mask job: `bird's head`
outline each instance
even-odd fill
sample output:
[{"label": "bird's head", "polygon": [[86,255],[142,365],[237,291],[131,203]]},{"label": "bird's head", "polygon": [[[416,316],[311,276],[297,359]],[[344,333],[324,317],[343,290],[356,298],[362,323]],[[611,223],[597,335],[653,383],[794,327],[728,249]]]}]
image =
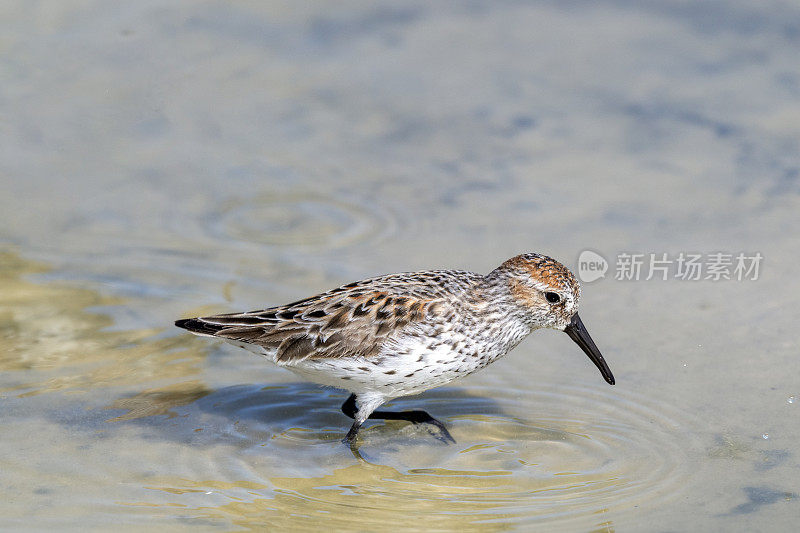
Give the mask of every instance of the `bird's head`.
[{"label": "bird's head", "polygon": [[566,332],[581,348],[598,368],[606,381],[613,385],[615,380],[602,355],[584,326],[578,314],[578,309],[581,290],[579,282],[568,268],[550,257],[534,253],[526,253],[507,260],[490,275],[502,279],[511,301],[531,328],[548,328]]}]

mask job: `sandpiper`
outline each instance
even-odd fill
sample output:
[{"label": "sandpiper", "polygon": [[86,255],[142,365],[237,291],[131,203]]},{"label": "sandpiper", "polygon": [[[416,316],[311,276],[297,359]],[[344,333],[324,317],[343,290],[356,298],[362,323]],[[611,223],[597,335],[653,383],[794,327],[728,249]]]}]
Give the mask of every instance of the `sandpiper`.
[{"label": "sandpiper", "polygon": [[556,260],[534,252],[512,257],[487,275],[457,270],[436,270],[385,275],[351,283],[300,301],[263,310],[177,320],[175,325],[198,335],[216,337],[256,353],[310,381],[352,392],[341,408],[354,422],[343,441],[352,446],[362,424],[368,419],[390,419],[433,424],[438,430],[441,441],[455,442],[443,424],[424,411],[381,412],[375,409],[392,398],[419,393],[468,375],[505,355],[535,329],[548,328],[566,332],[597,366],[605,380],[613,386],[614,377],[577,313],[581,287],[572,272]]}]

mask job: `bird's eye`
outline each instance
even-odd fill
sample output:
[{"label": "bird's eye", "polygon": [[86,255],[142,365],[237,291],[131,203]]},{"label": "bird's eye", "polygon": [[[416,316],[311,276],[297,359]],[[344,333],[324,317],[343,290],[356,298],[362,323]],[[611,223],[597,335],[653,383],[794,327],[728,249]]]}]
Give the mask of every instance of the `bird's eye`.
[{"label": "bird's eye", "polygon": [[560,297],[557,293],[551,292],[547,292],[546,291],[545,296],[548,302],[553,303],[557,303],[560,301]]}]

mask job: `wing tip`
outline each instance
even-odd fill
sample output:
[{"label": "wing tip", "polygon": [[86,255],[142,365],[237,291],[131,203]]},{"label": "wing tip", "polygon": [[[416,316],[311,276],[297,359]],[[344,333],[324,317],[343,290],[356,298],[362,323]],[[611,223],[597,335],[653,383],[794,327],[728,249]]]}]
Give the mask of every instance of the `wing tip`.
[{"label": "wing tip", "polygon": [[191,318],[189,319],[182,319],[176,320],[174,324],[178,327],[199,335],[213,336],[223,328],[223,326],[206,322],[198,318]]}]

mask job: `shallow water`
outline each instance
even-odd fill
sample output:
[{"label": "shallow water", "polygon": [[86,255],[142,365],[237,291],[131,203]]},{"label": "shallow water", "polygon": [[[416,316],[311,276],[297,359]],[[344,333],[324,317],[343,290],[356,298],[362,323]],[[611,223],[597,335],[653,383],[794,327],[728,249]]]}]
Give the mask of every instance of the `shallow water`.
[{"label": "shallow water", "polygon": [[[247,529],[266,526],[311,529],[525,530],[531,526],[570,531],[793,530],[800,511],[800,366],[796,336],[798,225],[800,221],[800,10],[785,2],[607,2],[339,4],[334,12],[324,5],[196,3],[7,2],[0,18],[0,330],[1,525],[4,529],[89,528]],[[446,447],[422,427],[372,421],[362,433],[357,457],[338,443],[350,423],[338,410],[347,394],[306,383],[242,350],[188,335],[170,325],[176,317],[260,308],[297,299],[368,275],[428,268],[461,268],[484,272],[522,250],[544,251],[573,267],[584,248],[612,259],[619,253],[759,252],[765,256],[759,279],[739,281],[615,281],[613,271],[584,287],[581,315],[618,379],[610,388],[565,334],[537,331],[507,357],[462,381],[390,404],[396,409],[424,408],[445,422],[458,442]]]}]

